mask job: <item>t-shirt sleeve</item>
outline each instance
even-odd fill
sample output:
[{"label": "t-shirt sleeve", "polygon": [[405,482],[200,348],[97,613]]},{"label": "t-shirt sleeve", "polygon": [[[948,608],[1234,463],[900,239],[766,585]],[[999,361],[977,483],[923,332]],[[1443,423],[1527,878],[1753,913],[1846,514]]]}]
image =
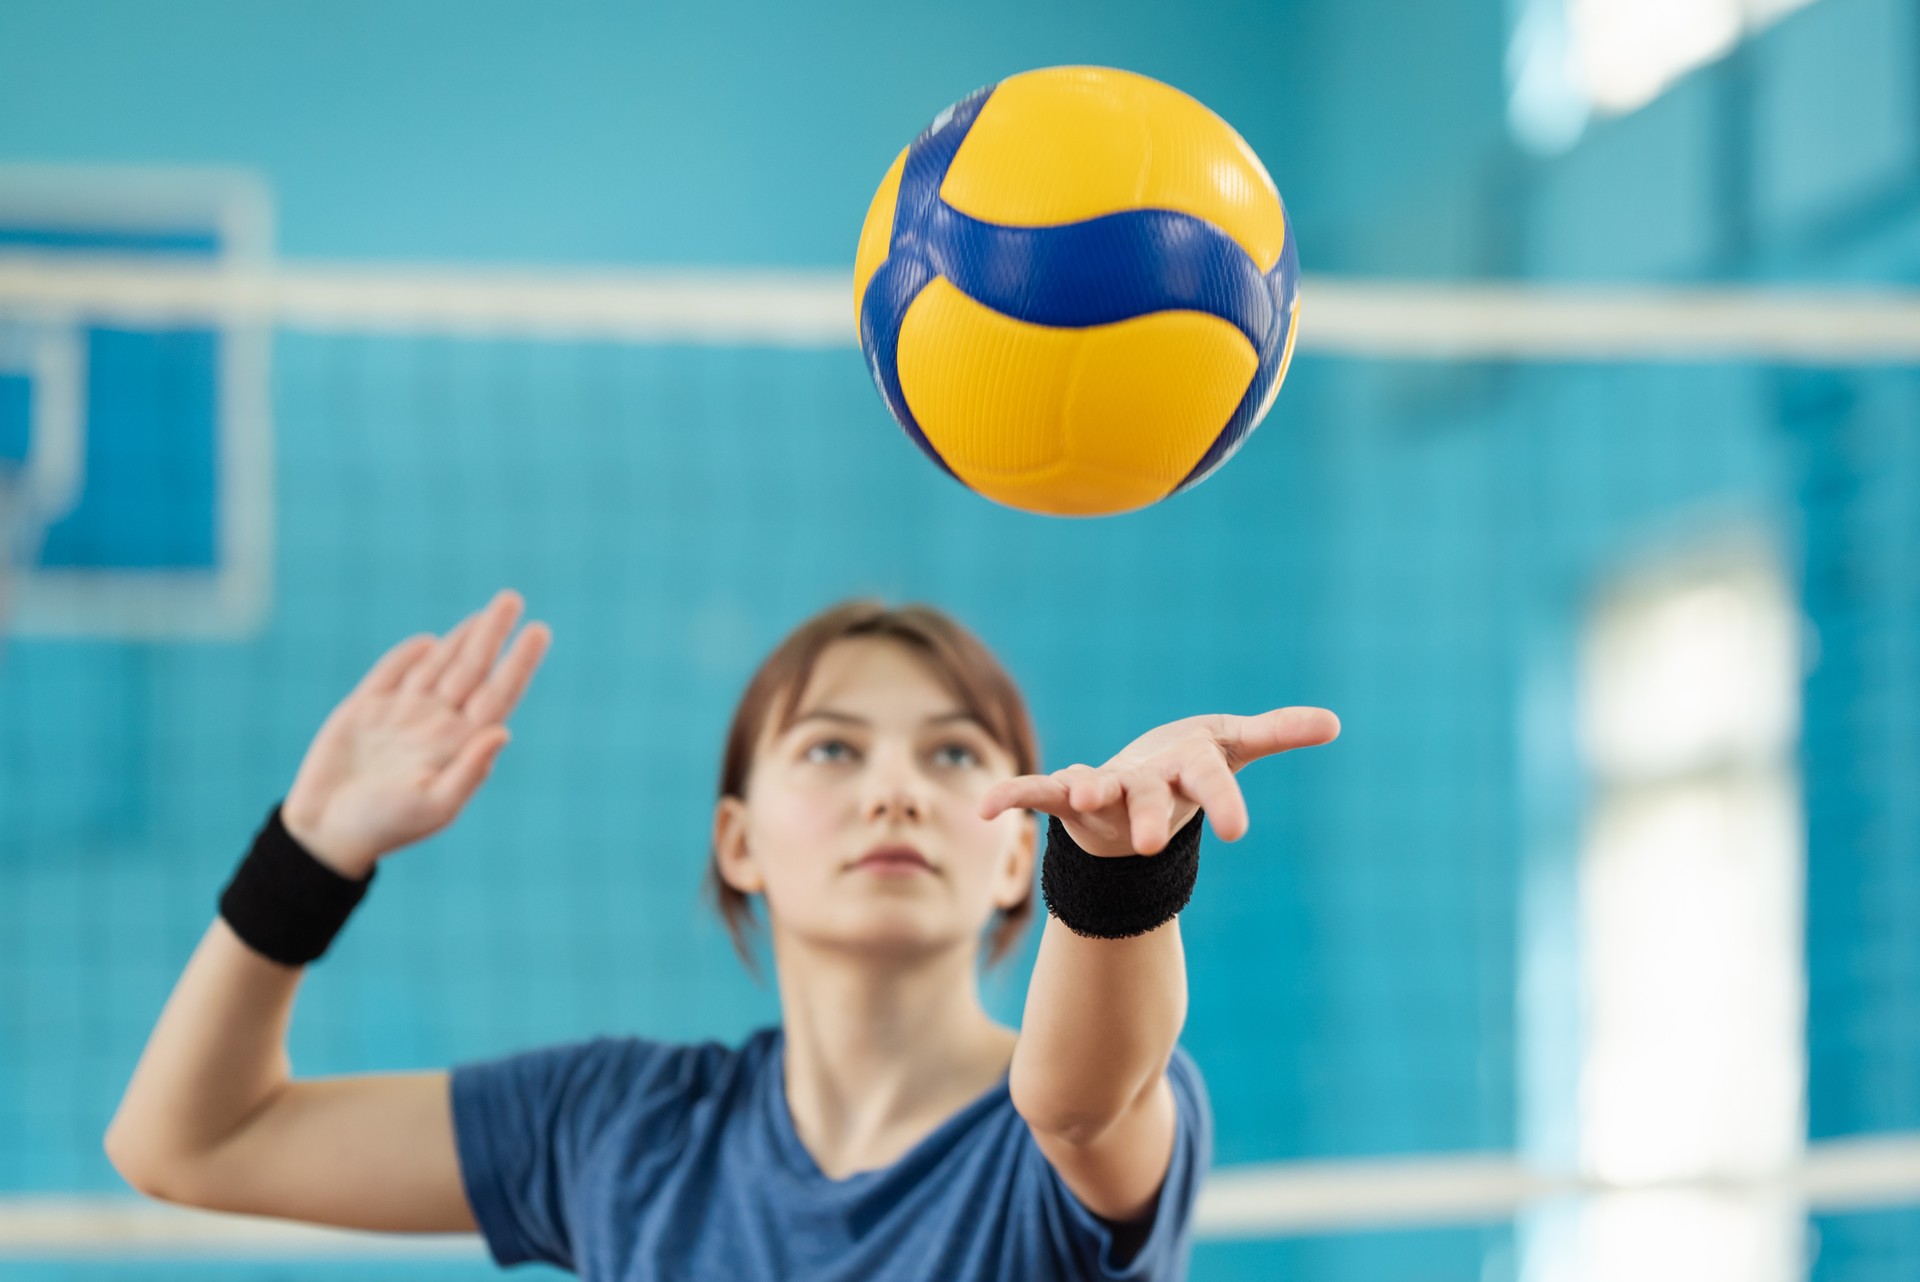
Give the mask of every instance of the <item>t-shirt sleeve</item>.
[{"label": "t-shirt sleeve", "polygon": [[635,1077],[671,1048],[637,1039],[598,1038],[455,1067],[451,1076],[453,1119],[462,1178],[473,1215],[495,1261],[503,1266],[534,1260],[573,1271],[583,1178],[599,1139]]},{"label": "t-shirt sleeve", "polygon": [[1167,1071],[1176,1107],[1175,1137],[1168,1170],[1154,1207],[1145,1219],[1126,1223],[1110,1222],[1086,1208],[1034,1145],[1033,1152],[1043,1166],[1047,1218],[1058,1245],[1074,1263],[1080,1275],[1103,1282],[1142,1282],[1183,1276],[1194,1209],[1202,1181],[1212,1162],[1214,1133],[1210,1102],[1199,1069],[1184,1049],[1176,1046]]}]

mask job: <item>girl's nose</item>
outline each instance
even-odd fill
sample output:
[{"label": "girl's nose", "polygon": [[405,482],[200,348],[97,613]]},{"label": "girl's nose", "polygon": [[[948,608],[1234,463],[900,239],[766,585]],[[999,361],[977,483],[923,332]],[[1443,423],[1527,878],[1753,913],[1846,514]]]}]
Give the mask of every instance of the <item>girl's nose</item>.
[{"label": "girl's nose", "polygon": [[922,791],[924,782],[913,767],[910,753],[893,750],[876,750],[871,758],[867,777],[864,815],[870,821],[883,818],[918,819],[924,815],[925,803]]},{"label": "girl's nose", "polygon": [[918,800],[909,793],[898,790],[876,794],[867,808],[867,817],[870,821],[889,818],[918,820],[921,816],[921,806]]}]

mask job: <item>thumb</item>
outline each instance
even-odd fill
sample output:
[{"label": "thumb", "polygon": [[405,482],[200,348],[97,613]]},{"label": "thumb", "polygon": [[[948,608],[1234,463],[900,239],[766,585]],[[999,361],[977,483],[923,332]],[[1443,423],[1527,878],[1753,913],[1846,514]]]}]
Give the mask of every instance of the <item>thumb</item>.
[{"label": "thumb", "polygon": [[1328,709],[1306,706],[1279,708],[1256,716],[1222,716],[1216,724],[1215,739],[1235,770],[1259,758],[1300,748],[1322,745],[1338,737],[1341,727],[1338,717]]},{"label": "thumb", "polygon": [[428,799],[435,809],[447,815],[449,820],[461,809],[487,777],[497,756],[512,736],[503,726],[492,726],[474,735],[442,770],[427,789]]}]

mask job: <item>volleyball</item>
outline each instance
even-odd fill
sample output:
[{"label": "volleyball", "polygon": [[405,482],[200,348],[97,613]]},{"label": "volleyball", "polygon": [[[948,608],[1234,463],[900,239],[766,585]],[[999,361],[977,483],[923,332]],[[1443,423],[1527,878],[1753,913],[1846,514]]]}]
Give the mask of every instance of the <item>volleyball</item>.
[{"label": "volleyball", "polygon": [[1198,484],[1235,454],[1270,408],[1290,360],[1298,314],[1298,260],[1291,228],[1276,186],[1253,150],[1224,120],[1182,91],[1136,73],[1097,67],[1057,67],[1025,72],[976,91],[944,111],[894,159],[869,207],[855,254],[855,308],[867,366],[892,416],[921,450],[962,484],[999,503],[1037,513],[1090,516],[1132,511]]}]

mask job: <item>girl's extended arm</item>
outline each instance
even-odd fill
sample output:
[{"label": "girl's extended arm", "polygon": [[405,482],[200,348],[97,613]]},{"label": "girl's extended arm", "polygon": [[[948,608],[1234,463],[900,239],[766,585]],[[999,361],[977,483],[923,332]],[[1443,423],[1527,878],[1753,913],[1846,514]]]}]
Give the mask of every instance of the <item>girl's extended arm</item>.
[{"label": "girl's extended arm", "polygon": [[[1166,1172],[1174,1143],[1175,1105],[1165,1072],[1188,1007],[1184,955],[1176,916],[1143,935],[1116,939],[1083,937],[1048,917],[1013,1060],[1010,1087],[1015,1104],[1054,1168],[1089,1208],[1113,1220],[1132,1219],[1151,1205]],[[1093,856],[1155,855],[1203,807],[1217,836],[1234,842],[1248,830],[1246,805],[1233,775],[1258,757],[1330,741],[1339,733],[1338,719],[1322,708],[1284,708],[1255,717],[1205,716],[1174,722],[1145,734],[1100,769],[1075,765],[1048,776],[1024,776],[995,785],[983,798],[981,813],[987,818],[1018,805],[1056,815],[1076,843]]]}]

